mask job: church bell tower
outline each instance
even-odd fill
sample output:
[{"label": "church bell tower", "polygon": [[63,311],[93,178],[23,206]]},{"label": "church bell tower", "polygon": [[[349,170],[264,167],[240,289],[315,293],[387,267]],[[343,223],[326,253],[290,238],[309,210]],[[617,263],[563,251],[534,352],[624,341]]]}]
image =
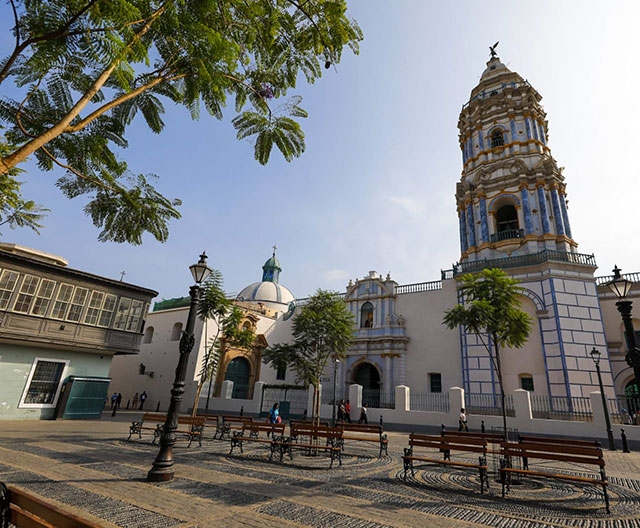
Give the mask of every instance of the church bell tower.
[{"label": "church bell tower", "polygon": [[[533,317],[532,334],[524,349],[505,352],[505,375],[509,377],[508,389],[525,388],[518,380],[527,379],[527,386],[535,387],[535,393],[553,396],[586,396],[598,387],[589,353],[596,346],[605,358],[607,350],[594,274],[597,267],[593,255],[578,253],[568,217],[565,179],[548,146],[548,125],[539,94],[530,83],[504,65],[495,52],[496,45],[491,48],[491,56],[477,86],[472,90],[469,101],[463,106],[458,123],[463,169],[456,190],[461,255],[459,263],[454,266],[454,277],[488,268],[501,268],[519,281],[523,291],[523,307]],[[464,388],[471,393],[498,394],[497,378],[483,345],[475,336],[461,331]],[[605,384],[613,393],[609,361],[603,361]]]},{"label": "church bell tower", "polygon": [[509,70],[500,60],[492,48],[492,55],[478,85],[472,90],[470,100],[462,109],[458,123],[460,145],[463,157],[463,170],[461,180],[457,185],[456,196],[460,225],[461,262],[536,254],[545,251],[575,252],[577,245],[572,236],[567,210],[564,178],[549,149],[546,115],[540,103],[542,98],[534,88],[518,74]]}]

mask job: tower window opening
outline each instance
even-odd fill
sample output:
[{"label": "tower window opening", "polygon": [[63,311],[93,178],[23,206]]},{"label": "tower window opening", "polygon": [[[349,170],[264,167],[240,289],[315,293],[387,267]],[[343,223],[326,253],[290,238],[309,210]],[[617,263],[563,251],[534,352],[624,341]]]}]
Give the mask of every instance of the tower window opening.
[{"label": "tower window opening", "polygon": [[504,139],[503,132],[500,130],[496,130],[491,134],[490,139],[491,146],[492,148],[502,146],[504,145]]},{"label": "tower window opening", "polygon": [[524,238],[524,232],[519,227],[517,212],[515,206],[510,203],[499,208],[496,212],[496,233],[491,236],[491,241],[495,242],[508,239],[519,238]]}]

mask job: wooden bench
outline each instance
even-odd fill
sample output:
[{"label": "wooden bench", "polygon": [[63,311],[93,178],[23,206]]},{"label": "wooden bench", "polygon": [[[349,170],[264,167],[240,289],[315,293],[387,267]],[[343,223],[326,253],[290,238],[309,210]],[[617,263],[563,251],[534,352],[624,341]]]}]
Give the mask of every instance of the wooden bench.
[{"label": "wooden bench", "polygon": [[486,439],[488,444],[499,444],[505,441],[503,434],[499,433],[491,433],[456,431],[446,431],[444,430],[440,432],[442,437],[451,438],[470,438],[468,437],[482,438]]},{"label": "wooden bench", "polygon": [[6,486],[0,482],[0,520],[5,521],[18,528],[99,528],[103,524],[98,524],[78,516],[40,498],[24,490],[11,486]]},{"label": "wooden bench", "polygon": [[[489,490],[489,483],[487,469],[487,439],[473,436],[463,437],[444,437],[440,435],[427,435],[411,433],[409,437],[409,447],[404,449],[403,461],[404,465],[404,477],[405,482],[408,470],[414,476],[415,462],[424,462],[428,464],[434,464],[464,468],[473,468],[479,471],[482,494],[486,485]],[[469,452],[478,454],[478,463],[451,459],[452,452]],[[416,448],[431,448],[443,453],[443,459],[427,454],[418,456],[415,452]]]},{"label": "wooden bench", "polygon": [[532,435],[518,435],[518,441],[526,443],[542,443],[549,444],[572,445],[579,445],[591,447],[601,447],[600,441],[592,440],[577,439],[562,437],[556,437]]},{"label": "wooden bench", "polygon": [[[574,439],[563,437],[554,437],[531,435],[518,435],[518,441],[521,443],[533,443],[551,445],[570,445],[592,447],[601,447],[600,441],[594,440]],[[523,459],[523,468],[528,470],[528,460],[525,456]]]},{"label": "wooden bench", "polygon": [[[140,421],[133,421],[131,425],[128,440],[136,433],[141,440],[142,432],[146,430],[152,431],[154,436],[152,442],[155,443],[162,435],[167,418],[166,414],[158,413],[144,413]],[[188,448],[194,439],[198,440],[200,447],[202,444],[202,437],[206,420],[205,416],[198,416],[194,417],[188,416],[178,416],[178,427],[174,433],[186,436],[189,440]]]},{"label": "wooden bench", "polygon": [[[336,458],[341,466],[342,462],[341,456],[343,444],[342,437],[342,430],[339,428],[333,428],[328,426],[303,423],[301,424],[291,424],[291,436],[287,437],[282,437],[280,444],[280,462],[287,453],[292,461],[293,449],[299,449],[306,450],[310,455],[312,451],[323,451],[328,452],[331,461],[330,466],[331,469]],[[324,439],[324,445],[320,442]]]},{"label": "wooden bench", "polygon": [[[249,441],[269,444],[271,451],[269,458],[271,460],[274,454],[280,451],[280,444],[284,435],[286,424],[282,423],[270,424],[272,423],[247,422],[244,426],[242,430],[234,432],[231,438],[231,448],[229,454],[232,453],[235,447],[239,447],[242,454],[243,452],[243,442]],[[266,438],[260,438],[260,432],[266,433]]]},{"label": "wooden bench", "polygon": [[[518,474],[569,481],[581,484],[592,485],[601,487],[604,495],[606,512],[610,514],[610,509],[605,470],[605,461],[600,447],[591,445],[584,445],[582,440],[577,444],[564,443],[524,442],[517,443],[502,442],[500,450],[500,476],[503,498],[510,491],[511,475]],[[599,476],[588,476],[573,474],[564,469],[549,466],[548,464],[534,469],[529,469],[531,459],[536,460],[553,461],[583,465],[596,465],[599,469]],[[520,458],[526,462],[526,467],[520,468],[513,467],[514,458]]]},{"label": "wooden bench", "polygon": [[343,430],[342,440],[349,440],[367,442],[376,442],[379,446],[379,458],[381,458],[384,450],[385,455],[388,455],[388,440],[387,436],[383,431],[383,426],[375,424],[341,423],[336,426]]},{"label": "wooden bench", "polygon": [[306,426],[319,425],[327,427],[330,425],[328,421],[317,421],[309,419],[304,420],[302,419],[290,419],[289,424],[290,422],[290,427],[296,426],[299,425]]},{"label": "wooden bench", "polygon": [[242,430],[244,425],[253,421],[252,416],[226,415],[216,417],[216,430],[212,438],[222,440],[226,436],[229,440],[231,437],[232,431]]}]

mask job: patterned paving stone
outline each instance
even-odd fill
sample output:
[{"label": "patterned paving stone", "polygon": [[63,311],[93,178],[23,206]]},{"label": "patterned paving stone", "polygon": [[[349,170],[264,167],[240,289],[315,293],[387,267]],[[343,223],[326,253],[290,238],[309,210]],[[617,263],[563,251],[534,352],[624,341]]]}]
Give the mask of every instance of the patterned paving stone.
[{"label": "patterned paving stone", "polygon": [[[575,485],[569,482],[530,478],[513,487],[508,497],[501,498],[501,485],[493,478],[488,492],[480,494],[479,476],[473,472],[440,466],[421,467],[405,481],[400,460],[401,442],[396,442],[397,450],[378,460],[376,449],[350,446],[341,466],[329,469],[328,457],[296,453],[293,460],[268,461],[269,452],[262,444],[246,445],[244,454],[229,454],[230,442],[206,440],[201,448],[178,443],[173,452],[179,472],[172,483],[146,484],[146,474],[160,447],[147,441],[126,442],[121,438],[79,437],[59,435],[53,441],[46,432],[40,438],[0,438],[0,480],[22,486],[44,496],[80,509],[121,527],[150,527],[267,526],[347,528],[373,528],[427,526],[447,527],[562,528],[640,528],[640,463],[640,455],[612,454],[614,476],[609,476],[612,515],[605,514],[602,492],[598,487]],[[130,503],[121,493],[114,492],[122,486],[135,495]]]},{"label": "patterned paving stone", "polygon": [[37,494],[77,508],[124,528],[151,528],[155,527],[168,528],[181,524],[179,520],[105,496],[90,492],[74,486],[48,479],[34,473],[22,471],[13,473],[7,481],[25,488]]}]

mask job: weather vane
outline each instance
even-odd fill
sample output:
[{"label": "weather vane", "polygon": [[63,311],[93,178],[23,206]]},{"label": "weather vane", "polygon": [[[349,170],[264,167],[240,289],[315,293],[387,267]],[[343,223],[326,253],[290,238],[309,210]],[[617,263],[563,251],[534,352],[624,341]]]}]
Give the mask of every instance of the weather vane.
[{"label": "weather vane", "polygon": [[490,46],[491,58],[493,58],[497,57],[497,54],[495,50],[499,43],[499,41],[498,41],[492,46]]}]

